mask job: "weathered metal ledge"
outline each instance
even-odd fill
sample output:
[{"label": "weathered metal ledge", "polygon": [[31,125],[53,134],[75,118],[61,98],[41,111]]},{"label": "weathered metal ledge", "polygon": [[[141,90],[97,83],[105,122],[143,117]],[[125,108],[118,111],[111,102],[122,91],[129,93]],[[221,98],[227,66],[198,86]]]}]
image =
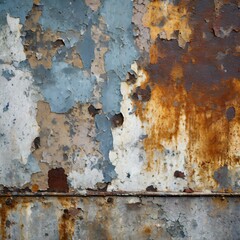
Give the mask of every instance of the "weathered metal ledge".
[{"label": "weathered metal ledge", "polygon": [[198,192],[189,193],[181,192],[144,192],[125,192],[121,191],[121,192],[117,191],[113,192],[99,191],[86,191],[88,192],[83,191],[85,192],[71,193],[62,193],[50,192],[24,193],[14,192],[4,193],[0,193],[0,197],[111,197],[109,196],[118,197],[116,196],[123,197],[217,197],[215,196],[222,197],[240,197],[240,192],[238,193],[234,193],[212,192],[206,192],[208,193]]}]

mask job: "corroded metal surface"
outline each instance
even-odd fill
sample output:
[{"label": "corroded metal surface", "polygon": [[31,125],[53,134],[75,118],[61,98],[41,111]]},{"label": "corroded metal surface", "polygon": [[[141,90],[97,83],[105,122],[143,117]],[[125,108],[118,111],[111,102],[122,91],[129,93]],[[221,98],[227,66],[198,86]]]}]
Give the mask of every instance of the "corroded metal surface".
[{"label": "corroded metal surface", "polygon": [[99,239],[107,240],[114,239],[118,240],[127,239],[162,239],[166,240],[181,239],[217,239],[221,240],[230,239],[239,239],[239,199],[231,198],[193,198],[182,201],[178,198],[158,198],[118,197],[76,198],[68,198],[64,197],[54,198],[13,198],[7,197],[0,199],[0,203],[2,207],[0,211],[1,221],[1,239],[14,239],[55,240],[59,239],[63,240],[70,239]]},{"label": "corroded metal surface", "polygon": [[[0,0],[0,199],[1,239],[145,239],[239,239],[240,149],[240,86],[239,71],[240,61],[239,28],[239,2],[234,0],[74,0],[70,1],[56,0]],[[211,193],[219,196],[211,199]]]},{"label": "corroded metal surface", "polygon": [[239,34],[239,2],[231,0],[173,1],[126,0],[113,2],[109,0],[101,1],[74,1],[42,0],[2,1],[0,3],[0,46],[0,112],[0,182],[2,191],[61,192],[77,192],[90,190],[113,191],[194,192],[204,193],[215,192],[240,192],[240,127]]}]

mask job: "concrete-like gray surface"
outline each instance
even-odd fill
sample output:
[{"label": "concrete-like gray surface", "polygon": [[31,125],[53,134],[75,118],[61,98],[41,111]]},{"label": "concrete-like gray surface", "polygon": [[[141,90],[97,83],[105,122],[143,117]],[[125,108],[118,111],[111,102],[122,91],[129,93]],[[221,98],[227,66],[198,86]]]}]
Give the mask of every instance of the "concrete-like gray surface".
[{"label": "concrete-like gray surface", "polygon": [[240,208],[240,200],[236,198],[186,197],[172,197],[168,198],[164,197],[141,197],[96,197],[84,198],[63,197],[33,198],[29,197],[23,198],[1,198],[2,207],[6,210],[1,210],[1,219],[4,219],[1,225],[1,239],[58,240],[58,239],[65,240],[69,239],[80,240],[91,240],[95,239],[100,240],[125,240],[129,239],[134,240],[156,240],[160,239],[165,240],[189,239],[198,240],[210,240],[214,239],[223,240],[240,240],[240,218],[239,214]]}]

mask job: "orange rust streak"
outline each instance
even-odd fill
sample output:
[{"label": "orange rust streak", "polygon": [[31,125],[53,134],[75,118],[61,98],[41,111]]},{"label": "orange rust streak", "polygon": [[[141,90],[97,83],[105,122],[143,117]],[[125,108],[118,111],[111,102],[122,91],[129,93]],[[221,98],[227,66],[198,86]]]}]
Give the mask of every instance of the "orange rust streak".
[{"label": "orange rust streak", "polygon": [[39,190],[39,186],[37,184],[33,184],[32,187],[32,192],[37,192]]},{"label": "orange rust streak", "polygon": [[[177,137],[179,128],[179,121],[181,109],[181,104],[184,103],[186,94],[182,86],[178,86],[176,83],[176,79],[181,78],[183,73],[180,65],[175,65],[171,72],[172,82],[168,87],[163,87],[155,84],[152,88],[151,97],[150,101],[145,104],[136,103],[137,107],[137,115],[141,118],[143,122],[147,122],[148,126],[147,125],[148,138],[144,139],[144,144],[147,154],[148,162],[147,167],[148,172],[152,170],[156,167],[154,164],[154,153],[157,149],[161,152],[164,148],[162,144],[163,141],[170,142]],[[143,85],[145,88],[146,83],[149,82],[149,76],[147,76],[147,80]],[[157,161],[157,165],[159,165],[159,161]],[[177,103],[177,106],[173,105]]]},{"label": "orange rust streak", "polygon": [[16,206],[16,203],[14,199],[13,198],[3,197],[5,198],[0,198],[0,203],[1,207],[0,208],[1,226],[1,233],[0,231],[1,239],[4,240],[9,239],[9,236],[7,236],[6,227],[7,227],[6,225],[8,218],[8,213],[13,210]]},{"label": "orange rust streak", "polygon": [[59,218],[59,222],[58,226],[59,230],[59,239],[61,240],[65,240],[72,239],[74,234],[75,222],[78,211],[76,207],[76,201],[71,201],[71,199],[66,199],[59,197],[58,199],[63,208],[63,213],[61,217]]},{"label": "orange rust streak", "polygon": [[[220,61],[217,57],[220,52],[225,52],[226,56],[235,56],[237,38],[233,35],[227,39],[213,38],[211,30],[214,22],[214,5],[205,5],[205,11],[192,13],[192,9],[196,7],[194,1],[190,4],[186,13],[186,1],[182,1],[176,6],[163,2],[154,1],[149,4],[147,13],[143,20],[145,26],[149,27],[153,43],[149,52],[150,62],[144,69],[147,77],[141,88],[147,85],[151,86],[151,99],[146,103],[136,102],[137,114],[143,122],[143,126],[149,136],[144,140],[144,144],[148,159],[147,170],[152,171],[159,167],[159,155],[164,149],[163,143],[169,142],[173,146],[178,146],[176,140],[179,135],[179,123],[181,115],[185,115],[185,132],[188,137],[188,146],[185,153],[186,161],[185,167],[188,172],[188,178],[194,185],[195,190],[200,190],[204,187],[211,188],[217,186],[213,176],[215,171],[223,165],[234,166],[240,163],[240,159],[237,155],[239,151],[240,137],[235,133],[240,126],[240,105],[240,81],[236,79],[234,69],[224,71],[224,67],[229,65],[228,61]],[[176,29],[185,37],[185,42],[190,42],[188,47],[183,49],[180,40],[172,35]],[[235,107],[236,117],[232,120],[227,120],[226,111],[228,107]],[[161,30],[166,32],[166,39],[178,39],[178,45],[175,40],[171,41],[161,40],[162,36],[157,37]],[[160,28],[157,23],[161,22],[165,13],[166,20]],[[205,19],[209,19],[205,25],[201,23]],[[189,89],[185,88],[188,82]],[[180,14],[175,14],[177,9]],[[187,18],[182,19],[186,14]],[[234,148],[230,146],[233,143]]]}]

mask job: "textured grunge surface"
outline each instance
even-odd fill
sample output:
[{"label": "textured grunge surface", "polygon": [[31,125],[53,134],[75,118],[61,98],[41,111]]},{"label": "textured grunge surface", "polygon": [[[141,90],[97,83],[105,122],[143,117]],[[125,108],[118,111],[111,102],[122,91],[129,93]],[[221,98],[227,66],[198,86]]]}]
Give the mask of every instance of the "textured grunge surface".
[{"label": "textured grunge surface", "polygon": [[119,1],[103,0],[78,0],[74,1],[48,0],[0,0],[0,185],[2,190],[17,191],[83,192],[87,190],[122,191],[141,191],[184,192],[240,192],[240,91],[239,68],[240,43],[239,32],[239,8],[238,1],[230,0],[153,0],[123,0]]},{"label": "textured grunge surface", "polygon": [[[240,192],[240,47],[240,2],[236,0],[0,0],[0,222],[0,239],[59,240],[112,240],[199,239],[240,240],[240,204],[237,196]],[[208,194],[235,195],[230,198],[213,197]],[[183,197],[173,197],[173,193]]]},{"label": "textured grunge surface", "polygon": [[[126,198],[119,197],[97,198],[67,198],[63,197],[55,198],[1,198],[0,203],[3,207],[0,213],[2,221],[1,226],[2,239],[66,240],[71,239],[96,240],[123,240],[127,239],[132,240],[160,239],[167,240],[192,239],[197,240],[215,239],[222,240],[231,239],[235,240],[239,239],[240,231],[239,226],[240,222],[239,215],[239,199],[215,198],[187,198],[183,200],[178,198],[164,198],[158,199],[150,198],[144,199],[128,197]],[[197,215],[195,211],[199,211]]]}]

